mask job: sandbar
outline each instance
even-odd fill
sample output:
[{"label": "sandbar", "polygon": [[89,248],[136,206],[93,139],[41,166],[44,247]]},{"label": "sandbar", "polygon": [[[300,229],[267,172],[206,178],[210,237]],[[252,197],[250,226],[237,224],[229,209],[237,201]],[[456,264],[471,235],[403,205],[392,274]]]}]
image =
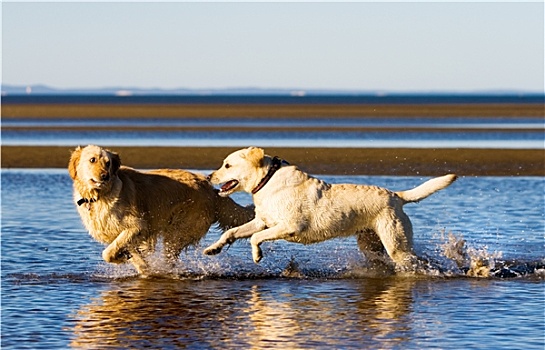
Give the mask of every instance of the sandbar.
[{"label": "sandbar", "polygon": [[[318,147],[306,148],[274,147],[265,149],[266,153],[272,156],[278,156],[312,174],[349,175],[434,176],[449,173],[455,173],[461,176],[545,176],[545,150],[535,149],[483,149],[475,148],[453,149],[387,148],[324,148]],[[206,171],[218,168],[227,154],[239,148],[233,147],[122,147],[102,145],[120,154],[123,164],[139,169],[178,168]],[[1,150],[1,168],[66,168],[73,147],[59,146],[3,146]]]},{"label": "sandbar", "polygon": [[435,118],[446,117],[543,117],[545,113],[545,108],[543,104],[513,104],[505,103],[485,104],[338,104],[179,104],[7,104],[1,105],[2,118],[154,118],[303,118],[373,117],[387,118],[392,117],[431,117]]}]

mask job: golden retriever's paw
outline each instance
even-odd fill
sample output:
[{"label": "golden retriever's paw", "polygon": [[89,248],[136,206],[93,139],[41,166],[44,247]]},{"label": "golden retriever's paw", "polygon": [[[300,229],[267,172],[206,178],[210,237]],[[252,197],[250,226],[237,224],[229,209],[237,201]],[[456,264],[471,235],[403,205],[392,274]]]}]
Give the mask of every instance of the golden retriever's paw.
[{"label": "golden retriever's paw", "polygon": [[109,263],[113,263],[118,264],[123,263],[130,259],[131,258],[131,254],[126,250],[118,250],[112,249],[109,245],[102,253],[103,260]]},{"label": "golden retriever's paw", "polygon": [[215,255],[219,254],[222,250],[223,247],[220,245],[212,245],[205,249],[203,252],[205,255]]}]

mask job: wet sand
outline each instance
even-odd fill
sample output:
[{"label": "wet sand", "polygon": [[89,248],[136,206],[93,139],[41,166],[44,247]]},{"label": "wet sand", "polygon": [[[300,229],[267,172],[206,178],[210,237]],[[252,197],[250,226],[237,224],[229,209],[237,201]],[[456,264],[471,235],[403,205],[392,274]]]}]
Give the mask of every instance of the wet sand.
[{"label": "wet sand", "polygon": [[[545,176],[545,150],[479,149],[418,149],[396,148],[266,148],[266,153],[272,156],[276,155],[312,174],[361,175],[431,176],[447,173],[455,173],[462,176]],[[225,156],[238,148],[231,147],[109,147],[119,153],[124,164],[141,169],[162,168],[160,167],[205,170],[215,169],[220,166]],[[38,147],[34,146],[3,146],[1,151],[2,159],[2,168],[66,168],[72,147],[54,146]]]},{"label": "wet sand", "polygon": [[545,112],[543,104],[399,104],[270,104],[247,104],[240,103],[236,104],[85,104],[5,104],[1,106],[2,116],[12,118],[151,118],[205,118],[210,117],[235,118],[303,118],[307,117],[318,118],[347,117],[455,117],[494,117],[498,116],[511,117],[523,116],[530,117],[543,117]]}]

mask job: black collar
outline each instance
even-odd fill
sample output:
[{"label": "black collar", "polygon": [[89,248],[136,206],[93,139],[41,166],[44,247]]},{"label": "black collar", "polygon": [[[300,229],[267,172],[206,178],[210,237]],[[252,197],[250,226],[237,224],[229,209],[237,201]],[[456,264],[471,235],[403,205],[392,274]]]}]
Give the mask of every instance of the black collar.
[{"label": "black collar", "polygon": [[97,201],[97,199],[91,198],[90,199],[86,198],[82,198],[80,199],[76,202],[78,206],[80,206],[85,203],[89,203],[89,204]]},{"label": "black collar", "polygon": [[264,187],[267,183],[272,177],[278,169],[280,169],[283,163],[286,164],[289,164],[278,157],[276,156],[272,159],[272,163],[267,173],[256,187],[252,190],[251,194],[255,194]]}]

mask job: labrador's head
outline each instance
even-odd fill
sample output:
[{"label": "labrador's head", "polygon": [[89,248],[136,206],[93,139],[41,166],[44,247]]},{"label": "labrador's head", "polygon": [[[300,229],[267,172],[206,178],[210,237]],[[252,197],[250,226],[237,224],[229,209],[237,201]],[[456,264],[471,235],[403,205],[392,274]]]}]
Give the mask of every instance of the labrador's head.
[{"label": "labrador's head", "polygon": [[263,148],[251,147],[239,150],[232,153],[225,159],[221,168],[210,174],[208,178],[212,184],[222,184],[219,194],[222,196],[227,196],[238,191],[245,191],[251,193],[252,189],[255,188],[266,172],[266,167],[264,167],[264,160],[265,156]]},{"label": "labrador's head", "polygon": [[72,179],[79,182],[84,186],[90,189],[100,190],[108,185],[117,172],[121,164],[119,155],[106,149],[93,145],[89,145],[83,148],[79,147],[72,152],[68,167],[69,173]]}]

